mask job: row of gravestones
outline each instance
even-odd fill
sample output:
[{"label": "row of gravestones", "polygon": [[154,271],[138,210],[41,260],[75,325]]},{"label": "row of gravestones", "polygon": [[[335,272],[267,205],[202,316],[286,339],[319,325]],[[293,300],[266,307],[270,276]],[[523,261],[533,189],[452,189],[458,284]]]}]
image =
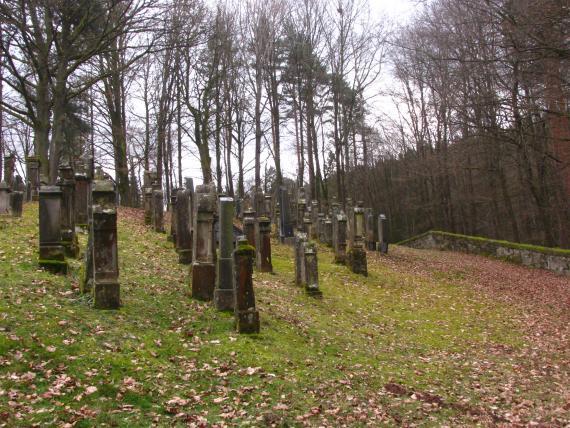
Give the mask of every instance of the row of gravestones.
[{"label": "row of gravestones", "polygon": [[[233,198],[217,195],[215,186],[211,184],[199,185],[194,191],[192,179],[187,178],[183,189],[173,189],[170,200],[171,216],[170,231],[166,239],[173,242],[181,264],[191,264],[191,278],[192,298],[204,301],[213,301],[217,310],[234,312],[237,331],[241,333],[258,333],[260,328],[259,313],[256,308],[253,284],[253,264],[255,259],[258,271],[272,272],[270,233],[270,220],[264,216],[255,218],[251,235],[235,237],[233,221],[236,216],[236,205]],[[155,172],[145,172],[144,200],[145,222],[153,227],[155,232],[165,233],[163,193]],[[252,211],[247,211],[248,218]],[[219,254],[215,251],[219,247]]]},{"label": "row of gravestones", "polygon": [[11,215],[14,217],[21,217],[26,190],[21,178],[19,175],[15,175],[15,155],[10,153],[4,157],[4,176],[2,181],[0,181],[0,215]]}]

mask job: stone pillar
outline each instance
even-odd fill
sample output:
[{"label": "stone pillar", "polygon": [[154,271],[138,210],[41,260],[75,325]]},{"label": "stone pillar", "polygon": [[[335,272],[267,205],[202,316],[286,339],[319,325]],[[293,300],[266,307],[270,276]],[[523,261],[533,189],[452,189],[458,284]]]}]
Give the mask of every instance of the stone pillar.
[{"label": "stone pillar", "polygon": [[175,209],[172,210],[176,212],[176,229],[175,244],[180,264],[191,264],[192,262],[191,208],[191,191],[187,189],[185,190],[179,189],[177,193]]},{"label": "stone pillar", "polygon": [[317,225],[318,233],[317,231],[318,237],[318,241],[322,243],[326,242],[325,241],[325,214],[323,213],[319,213],[318,216],[318,221]]},{"label": "stone pillar", "polygon": [[311,236],[309,234],[309,238],[314,240],[318,239],[318,217],[319,211],[318,202],[316,201],[312,201],[311,204],[311,213],[312,227],[313,227]]},{"label": "stone pillar", "polygon": [[248,241],[249,245],[255,247],[256,243],[255,234],[255,211],[249,210],[244,212],[243,225],[243,232],[245,236]]},{"label": "stone pillar", "polygon": [[375,223],[376,223],[372,208],[366,208],[365,211],[365,218],[366,240],[366,248],[372,251],[376,249],[376,233],[375,231],[376,227]]},{"label": "stone pillar", "polygon": [[161,233],[165,233],[164,222],[164,201],[163,194],[162,190],[153,190],[152,195],[152,206],[153,210],[152,221],[153,227],[155,232]]},{"label": "stone pillar", "polygon": [[332,220],[327,216],[324,221],[324,242],[327,246],[332,247],[332,235],[333,233]]},{"label": "stone pillar", "polygon": [[9,152],[4,158],[4,181],[11,190],[13,186],[15,167],[15,154]]},{"label": "stone pillar", "polygon": [[258,217],[255,224],[256,250],[256,267],[259,272],[272,272],[271,249],[271,241],[270,237],[271,231],[271,220],[267,217]]},{"label": "stone pillar", "polygon": [[272,199],[272,195],[265,195],[264,202],[264,210],[265,216],[269,218],[270,220],[273,219]]},{"label": "stone pillar", "polygon": [[265,196],[262,190],[260,189],[256,189],[254,193],[253,209],[259,217],[260,216],[264,216],[265,214]]},{"label": "stone pillar", "polygon": [[13,217],[22,217],[23,205],[24,197],[24,193],[20,191],[15,191],[11,193],[10,194],[10,205],[11,213]]},{"label": "stone pillar", "polygon": [[61,232],[62,236],[62,245],[64,246],[66,253],[69,257],[77,257],[79,253],[79,248],[77,238],[75,232],[75,204],[74,200],[75,182],[75,175],[73,169],[69,163],[65,162],[59,165],[58,172],[59,173],[58,184],[62,190],[62,197],[61,216],[62,228]]},{"label": "stone pillar", "polygon": [[352,244],[348,256],[348,261],[352,272],[366,276],[367,276],[367,260],[366,251],[364,247],[364,242],[365,224],[363,203],[359,202],[357,207],[353,211],[353,226],[352,235],[353,233]]},{"label": "stone pillar", "polygon": [[295,281],[296,285],[300,287],[304,285],[304,245],[307,241],[307,233],[297,232],[295,236]]},{"label": "stone pillar", "polygon": [[75,172],[75,192],[74,201],[75,221],[75,225],[83,229],[87,229],[88,225],[88,210],[90,190],[90,181],[86,172]]},{"label": "stone pillar", "polygon": [[61,243],[61,216],[62,192],[60,186],[41,186],[39,193],[39,266],[54,273],[67,274],[68,265],[65,259],[65,250]]},{"label": "stone pillar", "polygon": [[108,207],[115,210],[116,202],[116,193],[114,183],[110,180],[95,180],[90,183],[90,191],[88,210],[88,241],[85,253],[84,266],[84,276],[80,283],[80,291],[83,293],[92,293],[94,280],[94,241],[93,218],[93,207],[96,206]]},{"label": "stone pillar", "polygon": [[1,181],[3,182],[0,182],[0,215],[7,214],[11,213],[10,212],[10,193],[11,191],[9,187],[5,181]]},{"label": "stone pillar", "polygon": [[279,239],[280,236],[281,226],[280,227],[281,221],[280,205],[279,201],[276,201],[274,211],[274,217],[273,221],[276,226],[274,233],[276,238]]},{"label": "stone pillar", "polygon": [[152,209],[153,204],[152,203],[153,193],[152,185],[155,174],[151,171],[144,171],[143,182],[143,202],[145,225],[152,225],[153,207]]},{"label": "stone pillar", "polygon": [[210,185],[201,185],[196,187],[196,194],[194,220],[193,252],[194,260],[192,266],[192,297],[199,300],[212,301],[215,285],[215,247],[214,224],[214,215],[216,208],[217,199],[214,188]]},{"label": "stone pillar", "polygon": [[354,207],[353,202],[351,198],[347,198],[346,201],[346,205],[345,203],[346,208],[345,211],[347,215],[347,244],[349,248],[351,248],[353,243],[353,227],[354,211]]},{"label": "stone pillar", "polygon": [[303,220],[304,225],[303,229],[309,238],[313,235],[313,225],[310,214],[309,212],[305,212],[305,216]]},{"label": "stone pillar", "polygon": [[291,217],[290,204],[289,196],[287,190],[285,186],[281,186],[279,191],[280,201],[280,237],[281,243],[286,243],[290,244],[294,235],[293,234],[293,225]]},{"label": "stone pillar", "polygon": [[340,264],[346,264],[347,228],[347,218],[345,214],[341,211],[336,217],[336,235],[334,243],[334,262]]},{"label": "stone pillar", "polygon": [[235,205],[236,217],[241,220],[243,220],[244,215],[244,211],[243,206],[244,206],[243,199],[239,198],[238,197],[235,201]]},{"label": "stone pillar", "polygon": [[243,238],[238,240],[237,248],[233,252],[234,268],[234,279],[235,299],[234,310],[236,330],[240,333],[259,333],[260,327],[259,312],[256,310],[252,276],[253,272],[253,260],[255,253],[255,249],[247,243],[247,239]]},{"label": "stone pillar", "polygon": [[316,245],[312,242],[305,242],[303,246],[304,258],[303,268],[305,289],[307,294],[314,297],[320,298],[322,297],[322,293],[319,288],[318,277],[318,271],[317,250]]},{"label": "stone pillar", "polygon": [[20,175],[16,175],[14,178],[13,186],[12,189],[13,191],[17,191],[24,192],[26,189],[26,187]]},{"label": "stone pillar", "polygon": [[177,223],[176,216],[177,218],[177,200],[178,188],[171,189],[170,206],[170,212],[171,218],[170,232],[167,237],[167,241],[175,243],[175,247],[176,245]]},{"label": "stone pillar", "polygon": [[387,218],[383,213],[378,216],[378,241],[376,246],[376,250],[384,254],[388,254],[388,241]]},{"label": "stone pillar", "polygon": [[297,203],[297,212],[296,216],[297,220],[297,230],[305,232],[307,232],[303,230],[304,224],[304,220],[307,203],[306,201],[304,188],[301,187],[299,190],[299,197]]},{"label": "stone pillar", "polygon": [[110,204],[98,204],[92,206],[93,260],[93,303],[95,308],[100,309],[117,309],[120,305],[120,286],[118,280],[119,275],[118,262],[117,233],[117,211],[114,201]]},{"label": "stone pillar", "polygon": [[33,201],[38,201],[39,197],[40,177],[40,169],[41,163],[39,157],[35,156],[30,156],[25,159],[26,163],[26,168],[27,182],[29,186],[29,193],[26,199]]},{"label": "stone pillar", "polygon": [[234,309],[235,298],[233,284],[233,259],[232,255],[234,247],[233,226],[234,211],[235,209],[233,197],[221,197],[219,201],[219,252],[220,256],[217,260],[216,283],[216,288],[214,292],[214,302],[217,309],[221,311],[232,310]]}]

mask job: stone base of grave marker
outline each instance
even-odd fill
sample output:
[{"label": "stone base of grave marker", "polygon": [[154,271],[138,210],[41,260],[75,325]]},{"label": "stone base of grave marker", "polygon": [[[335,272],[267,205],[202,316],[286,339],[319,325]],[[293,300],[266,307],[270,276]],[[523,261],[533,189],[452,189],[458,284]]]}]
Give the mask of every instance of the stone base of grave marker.
[{"label": "stone base of grave marker", "polygon": [[198,300],[207,301],[212,301],[214,293],[215,283],[215,265],[212,263],[204,263],[195,261],[192,267],[192,297]]},{"label": "stone base of grave marker", "polygon": [[366,252],[364,248],[358,247],[354,247],[349,250],[347,257],[347,263],[353,273],[360,274],[364,276],[368,276],[367,269],[367,257]]},{"label": "stone base of grave marker", "polygon": [[[217,309],[221,311],[230,311],[234,309],[235,295],[233,285],[230,289],[217,287],[214,292],[214,302]],[[229,279],[233,278],[233,263],[232,259],[222,258],[217,259],[218,265],[218,271],[215,278],[229,278]]]},{"label": "stone base of grave marker", "polygon": [[66,275],[68,271],[68,264],[65,258],[65,251],[63,246],[59,245],[41,245],[39,251],[39,266],[44,269],[52,273]]},{"label": "stone base of grave marker", "polygon": [[20,217],[22,216],[24,196],[24,193],[20,191],[15,191],[10,194],[10,203],[11,213],[13,217]]}]

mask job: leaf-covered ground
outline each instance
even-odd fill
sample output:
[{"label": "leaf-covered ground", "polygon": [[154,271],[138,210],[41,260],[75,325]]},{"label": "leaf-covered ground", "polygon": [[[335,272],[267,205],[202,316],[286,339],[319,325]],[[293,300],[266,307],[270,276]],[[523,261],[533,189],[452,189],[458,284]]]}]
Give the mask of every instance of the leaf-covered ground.
[{"label": "leaf-covered ground", "polygon": [[388,257],[369,253],[369,278],[353,275],[343,266],[334,265],[329,249],[320,248],[319,263],[323,300],[313,300],[294,284],[293,249],[273,243],[274,274],[256,274],[255,283],[262,333],[247,337],[234,333],[232,314],[216,312],[210,305],[194,301],[189,294],[189,268],[177,264],[177,257],[165,234],[156,234],[143,225],[141,211],[122,209],[119,214],[119,238],[122,308],[118,311],[98,311],[77,291],[82,261],[73,261],[69,277],[57,277],[37,269],[37,204],[27,204],[23,219],[0,219],[0,426],[71,426],[272,425],[279,426],[450,425],[529,425],[562,426],[570,424],[570,280],[550,273],[469,255],[393,247]]}]

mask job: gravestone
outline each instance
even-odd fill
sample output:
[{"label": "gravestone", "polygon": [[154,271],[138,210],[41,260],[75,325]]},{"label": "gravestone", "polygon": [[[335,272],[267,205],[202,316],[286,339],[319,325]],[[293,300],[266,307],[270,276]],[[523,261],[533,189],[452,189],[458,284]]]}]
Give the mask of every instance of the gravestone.
[{"label": "gravestone", "polygon": [[178,188],[171,189],[170,206],[170,215],[171,223],[170,232],[167,237],[167,241],[175,243],[175,247],[176,245],[177,221],[176,216],[177,218],[177,200]]},{"label": "gravestone", "polygon": [[164,201],[163,194],[162,190],[156,189],[152,193],[152,206],[153,210],[152,221],[154,231],[158,233],[165,233],[164,222]]},{"label": "gravestone", "polygon": [[192,246],[191,223],[191,190],[187,189],[179,189],[177,193],[176,202],[176,206],[173,212],[176,211],[176,229],[175,244],[180,264],[192,264]]},{"label": "gravestone", "polygon": [[214,293],[214,302],[217,309],[222,311],[234,309],[235,298],[233,284],[233,259],[232,255],[234,247],[233,226],[234,210],[235,210],[233,197],[221,197],[219,200],[219,252],[220,256],[217,260],[216,285]]},{"label": "gravestone", "polygon": [[11,191],[9,187],[5,181],[1,181],[3,182],[0,182],[0,215],[6,215],[10,213],[10,193]]},{"label": "gravestone", "polygon": [[304,243],[307,242],[307,234],[302,232],[297,232],[295,235],[295,246],[294,244],[295,252],[295,281],[296,285],[300,287],[304,285],[304,274],[303,270],[304,256]]},{"label": "gravestone", "polygon": [[299,190],[299,196],[297,202],[297,230],[307,232],[303,230],[304,224],[304,220],[307,203],[305,194],[305,190],[302,186]]},{"label": "gravestone", "polygon": [[271,249],[271,240],[270,236],[271,232],[271,220],[267,217],[258,217],[255,224],[256,250],[256,267],[259,272],[272,272]]},{"label": "gravestone", "polygon": [[65,250],[61,242],[61,222],[62,200],[62,189],[58,186],[41,186],[39,193],[39,266],[51,272],[56,273],[66,274],[68,269],[68,265],[65,259]]},{"label": "gravestone", "polygon": [[212,301],[215,285],[215,252],[214,217],[217,199],[213,185],[207,184],[197,186],[195,194],[195,207],[193,227],[193,256],[194,258],[192,266],[192,297],[199,300]]},{"label": "gravestone", "polygon": [[294,241],[293,236],[293,224],[291,216],[290,204],[290,200],[289,195],[285,186],[281,186],[279,191],[280,203],[280,239],[281,243],[285,243],[290,245]]},{"label": "gravestone", "polygon": [[304,225],[303,229],[309,238],[313,235],[313,225],[310,214],[309,212],[305,212],[305,216],[303,220]]},{"label": "gravestone", "polygon": [[256,213],[256,215],[260,216],[264,216],[265,214],[265,196],[262,190],[257,188],[254,192],[253,199],[253,209]]},{"label": "gravestone", "polygon": [[10,207],[11,213],[13,217],[20,217],[22,216],[24,197],[24,193],[21,191],[14,191],[10,193]]},{"label": "gravestone", "polygon": [[332,231],[333,227],[332,226],[332,220],[327,216],[324,221],[324,242],[327,246],[332,247],[332,236],[333,232]]},{"label": "gravestone", "polygon": [[264,204],[264,210],[265,216],[269,218],[270,220],[273,219],[272,200],[272,196],[270,195],[265,195]]},{"label": "gravestone", "polygon": [[338,264],[346,264],[347,228],[347,217],[341,210],[336,216],[336,223],[335,221],[336,229],[335,240],[333,244],[334,250],[334,262]]},{"label": "gravestone", "polygon": [[114,183],[110,180],[92,180],[89,186],[91,190],[89,197],[88,214],[88,240],[84,258],[84,275],[80,284],[80,291],[85,294],[93,292],[94,274],[94,249],[93,212],[93,206],[111,207],[111,210],[116,204],[116,193]]},{"label": "gravestone", "polygon": [[366,276],[367,276],[367,257],[364,245],[365,223],[363,203],[358,201],[357,207],[354,208],[353,213],[352,246],[351,246],[347,256],[348,262],[352,272]]},{"label": "gravestone", "polygon": [[318,219],[319,209],[318,202],[316,201],[312,201],[311,204],[311,209],[310,213],[312,222],[312,233],[313,234],[309,235],[309,238],[314,240],[319,238],[318,237]]},{"label": "gravestone", "polygon": [[26,165],[26,175],[28,186],[29,192],[27,196],[27,200],[35,201],[39,200],[40,174],[40,169],[41,163],[39,157],[35,156],[30,156],[25,159]]},{"label": "gravestone", "polygon": [[93,248],[92,252],[93,274],[93,304],[96,309],[118,309],[120,305],[120,285],[118,280],[119,276],[117,238],[117,212],[115,202],[115,196],[113,190],[113,198],[106,201],[95,197],[97,203],[92,206],[92,242]]},{"label": "gravestone", "polygon": [[274,223],[276,226],[274,233],[274,235],[278,240],[280,236],[281,226],[280,227],[281,222],[280,205],[279,201],[275,201],[274,214]]},{"label": "gravestone", "polygon": [[387,218],[383,213],[378,216],[378,234],[377,251],[378,251],[384,254],[388,254],[388,237]]},{"label": "gravestone", "polygon": [[15,191],[25,192],[26,191],[26,187],[20,175],[16,175],[13,183],[12,190]]},{"label": "gravestone", "polygon": [[84,229],[88,229],[88,210],[90,195],[90,188],[91,184],[87,173],[83,171],[75,171],[75,195],[74,199],[75,221],[75,226]]},{"label": "gravestone", "polygon": [[322,293],[319,288],[318,275],[318,271],[317,248],[315,242],[305,242],[303,246],[304,248],[304,260],[303,267],[305,291],[309,295],[313,297],[320,298],[322,297]]},{"label": "gravestone", "polygon": [[367,249],[372,251],[376,249],[376,221],[375,217],[371,208],[367,208],[365,211],[366,247]]},{"label": "gravestone", "polygon": [[323,213],[319,213],[318,216],[318,221],[317,225],[318,231],[318,238],[319,242],[324,243],[325,241],[325,214]]},{"label": "gravestone", "polygon": [[14,153],[9,152],[4,158],[4,181],[7,185],[11,190],[13,187],[15,168],[15,164],[16,158]]},{"label": "gravestone", "polygon": [[255,229],[255,211],[249,210],[244,211],[243,226],[243,231],[249,244],[254,247],[256,246]]},{"label": "gravestone", "polygon": [[255,255],[255,249],[249,245],[247,239],[244,237],[238,240],[237,246],[233,253],[234,267],[234,284],[235,296],[234,311],[236,330],[240,333],[259,333],[260,327],[259,313],[256,309],[252,275],[253,273],[253,259]]},{"label": "gravestone", "polygon": [[353,243],[352,238],[353,240],[353,229],[354,211],[354,207],[353,203],[352,198],[346,198],[345,211],[347,215],[347,244],[348,248],[351,248]]},{"label": "gravestone", "polygon": [[67,256],[72,257],[77,257],[79,253],[79,247],[77,237],[75,231],[75,204],[74,200],[75,182],[75,177],[73,169],[69,163],[66,161],[61,163],[58,169],[58,184],[62,190],[61,220],[62,224],[62,245],[64,246]]}]

